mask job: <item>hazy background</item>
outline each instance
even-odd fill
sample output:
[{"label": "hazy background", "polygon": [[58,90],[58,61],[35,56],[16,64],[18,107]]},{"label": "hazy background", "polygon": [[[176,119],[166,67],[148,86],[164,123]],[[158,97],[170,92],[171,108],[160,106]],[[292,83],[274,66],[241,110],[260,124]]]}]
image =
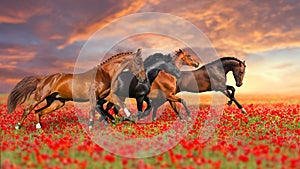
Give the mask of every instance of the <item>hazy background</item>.
[{"label": "hazy background", "polygon": [[[241,59],[246,60],[247,67],[244,85],[236,90],[240,93],[296,94],[300,92],[300,64],[300,0],[252,1],[248,0],[240,1],[200,1],[188,0],[180,1],[158,0],[126,0],[121,2],[116,0],[104,1],[81,1],[77,0],[53,1],[20,1],[2,0],[0,6],[0,79],[1,83],[0,93],[8,93],[17,82],[25,76],[36,75],[45,75],[58,72],[72,73],[76,59],[82,47],[88,38],[96,31],[108,23],[125,15],[142,12],[159,12],[173,14],[188,20],[202,30],[211,41],[220,56],[234,56]],[[108,39],[119,34],[123,28],[117,27],[109,33],[104,35]],[[152,41],[153,46],[163,46],[169,44],[159,41]],[[234,85],[230,74],[228,83]],[[145,20],[145,25],[150,24]]]}]

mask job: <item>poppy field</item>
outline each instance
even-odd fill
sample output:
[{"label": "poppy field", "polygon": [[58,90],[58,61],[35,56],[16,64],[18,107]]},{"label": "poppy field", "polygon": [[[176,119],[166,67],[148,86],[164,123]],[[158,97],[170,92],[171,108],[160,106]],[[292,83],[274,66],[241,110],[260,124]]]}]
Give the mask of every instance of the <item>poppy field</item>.
[{"label": "poppy field", "polygon": [[[32,112],[28,117],[20,130],[15,130],[14,126],[21,117],[23,106],[19,106],[14,113],[8,115],[5,97],[1,98],[0,112],[1,144],[1,168],[125,168],[153,169],[158,168],[184,168],[188,169],[199,168],[299,168],[300,164],[300,96],[255,96],[237,95],[237,98],[247,111],[247,115],[241,114],[240,110],[234,105],[225,107],[220,120],[216,124],[214,132],[207,140],[201,141],[202,130],[205,122],[209,116],[209,99],[202,99],[201,106],[190,104],[189,107],[195,116],[187,135],[174,147],[159,155],[146,158],[129,158],[116,155],[107,151],[92,141],[88,133],[78,121],[77,108],[70,104],[50,114],[43,116],[41,120],[43,130],[35,130],[35,119]],[[127,122],[118,123],[111,126],[115,130],[133,137],[151,137],[165,131],[177,118],[176,113],[169,108],[163,110],[155,122],[134,124]],[[104,122],[97,121],[95,127],[102,126]],[[134,105],[130,109],[134,112]]]}]

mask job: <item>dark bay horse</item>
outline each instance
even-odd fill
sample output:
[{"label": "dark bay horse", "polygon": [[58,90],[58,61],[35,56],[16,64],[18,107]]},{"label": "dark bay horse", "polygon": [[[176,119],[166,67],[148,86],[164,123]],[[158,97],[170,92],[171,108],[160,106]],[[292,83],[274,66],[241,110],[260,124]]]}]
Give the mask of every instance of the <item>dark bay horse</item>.
[{"label": "dark bay horse", "polygon": [[[141,55],[141,50],[139,49],[136,53],[130,52],[120,53],[109,58],[96,67],[86,72],[78,74],[70,74],[58,73],[47,76],[27,77],[21,80],[13,89],[8,98],[7,105],[8,103],[8,113],[12,113],[18,104],[22,104],[33,94],[33,101],[25,108],[20,121],[15,128],[19,129],[25,119],[34,108],[45,100],[47,105],[35,111],[35,115],[37,123],[36,126],[37,129],[41,128],[40,121],[40,117],[45,114],[49,113],[62,107],[66,101],[90,102],[90,121],[93,121],[96,103],[96,100],[104,98],[108,96],[110,92],[111,86],[114,82],[115,77],[117,76],[126,68],[133,72],[137,78],[142,81],[146,81],[146,75]],[[113,102],[125,109],[122,104],[122,103]],[[89,122],[89,128],[91,126]]]},{"label": "dark bay horse", "polygon": [[[246,110],[242,106],[235,98],[234,93],[235,95],[235,88],[232,86],[226,85],[226,76],[228,72],[232,71],[235,80],[238,87],[242,86],[246,67],[245,62],[233,57],[224,57],[219,60],[214,61],[203,66],[193,71],[181,71],[181,78],[178,79],[177,82],[178,87],[175,93],[182,91],[192,92],[195,93],[199,93],[207,91],[218,91],[224,94],[230,99],[228,103],[230,105],[233,101],[237,105],[239,109],[241,109],[242,113],[246,113]],[[154,108],[152,119],[155,120],[156,116],[156,109],[162,104],[153,104]],[[170,102],[172,107],[176,112],[176,105],[174,102]],[[157,100],[162,100],[159,97],[155,98],[151,97],[154,103]],[[194,84],[195,80],[197,84]],[[157,102],[160,103],[162,102]]]},{"label": "dark bay horse", "polygon": [[[148,96],[150,99],[160,97],[160,95],[164,95],[169,101],[178,102],[182,103],[186,109],[188,113],[190,112],[184,100],[177,96],[175,96],[175,92],[169,92],[170,87],[176,91],[176,86],[177,88],[176,81],[178,77],[179,76],[174,76],[162,70],[160,70],[155,77],[152,77],[153,80],[148,80],[152,82],[149,95]],[[187,52],[180,49],[176,53],[171,60],[170,56],[167,58],[163,58],[169,60],[169,62],[173,62],[172,66],[176,66],[178,70],[179,69],[184,65],[193,66],[198,68],[199,64],[196,60],[196,58],[191,56]],[[147,68],[151,68],[154,64],[157,61],[162,59],[161,57],[157,56],[152,58],[152,57],[145,61],[145,65],[151,64]],[[145,101],[149,104],[148,105],[144,113],[145,114],[139,114],[138,118],[140,119],[141,118],[148,115],[151,111],[151,107],[150,102]],[[126,89],[119,88],[119,92],[125,90],[126,92]],[[119,81],[126,81],[125,77]],[[141,109],[142,107],[142,99],[140,103]],[[134,91],[129,91],[129,93],[135,91],[133,90]],[[179,115],[178,111],[175,112]],[[125,95],[124,100],[127,95]],[[163,79],[165,80],[160,80]]]}]

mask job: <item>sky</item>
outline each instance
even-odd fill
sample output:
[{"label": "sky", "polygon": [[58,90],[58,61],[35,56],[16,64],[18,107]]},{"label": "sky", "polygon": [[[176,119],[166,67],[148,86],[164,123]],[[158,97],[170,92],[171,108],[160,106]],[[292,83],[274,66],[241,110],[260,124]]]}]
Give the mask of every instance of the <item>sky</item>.
[{"label": "sky", "polygon": [[[133,14],[148,12],[158,12],[177,16],[191,23],[205,35],[204,41],[209,40],[208,46],[214,47],[217,57],[233,56],[246,61],[247,68],[243,87],[236,88],[238,93],[287,94],[299,94],[300,80],[300,1],[296,0],[279,0],[265,1],[257,0],[229,1],[223,0],[213,1],[176,0],[172,1],[166,0],[127,0],[123,1],[111,0],[104,0],[100,1],[92,0],[81,1],[77,0],[51,1],[20,1],[2,0],[0,6],[0,54],[1,58],[0,65],[0,93],[8,93],[18,81],[27,76],[38,75],[47,75],[58,72],[73,73],[78,56],[82,55],[82,51],[88,39],[101,29],[121,18]],[[188,47],[181,41],[160,35],[145,34],[130,37],[115,44],[111,53],[127,50],[133,50],[138,46],[142,46],[146,54],[154,49],[160,52],[174,52],[179,47]],[[92,49],[96,51],[90,54],[96,57],[106,54],[108,45],[116,40],[123,34],[128,33],[128,30],[139,31],[146,27],[154,27],[160,30],[166,21],[161,19],[162,26],[154,23],[153,18],[147,18],[139,22],[134,21],[118,26],[112,26],[102,34],[98,33],[97,38],[102,39],[101,47]],[[196,37],[191,27],[184,26],[182,22],[174,23],[174,26],[170,25],[167,32],[175,35],[177,28],[185,28],[180,30],[185,39]],[[228,84],[234,85],[232,74],[228,74]],[[99,63],[90,63],[90,67]]]}]

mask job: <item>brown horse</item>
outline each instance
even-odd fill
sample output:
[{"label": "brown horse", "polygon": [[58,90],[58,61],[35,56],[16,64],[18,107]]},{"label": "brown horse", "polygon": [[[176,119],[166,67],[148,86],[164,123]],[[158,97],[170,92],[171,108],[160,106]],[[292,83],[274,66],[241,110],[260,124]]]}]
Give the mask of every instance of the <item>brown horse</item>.
[{"label": "brown horse", "polygon": [[[62,107],[66,101],[74,101],[83,102],[90,101],[90,120],[89,127],[91,128],[95,110],[97,99],[102,99],[108,96],[112,85],[114,85],[116,77],[126,68],[133,72],[137,79],[145,82],[147,78],[141,56],[141,50],[139,49],[136,53],[128,52],[115,55],[106,60],[96,67],[86,72],[78,74],[70,74],[58,73],[47,76],[32,77],[27,77],[20,81],[13,89],[8,98],[8,112],[10,113],[14,111],[17,105],[24,103],[33,94],[33,101],[25,108],[20,121],[15,128],[19,129],[25,119],[34,108],[45,100],[47,105],[35,111],[35,115],[37,123],[36,126],[37,129],[41,128],[40,121],[40,117],[45,114],[49,113]],[[123,104],[114,102],[116,104],[126,109]],[[113,93],[113,97],[115,97]]]},{"label": "brown horse", "polygon": [[[171,85],[176,91],[176,78],[172,75],[168,73],[175,72],[168,67],[173,66],[179,72],[179,69],[184,65],[198,67],[199,65],[195,58],[190,55],[185,51],[179,49],[173,57],[166,55],[153,55],[149,57],[145,60],[146,69],[148,73],[149,82],[152,83],[150,90],[148,89],[145,94],[145,88],[149,87],[143,85],[139,85],[139,83],[135,82],[135,78],[128,78],[128,72],[124,72],[119,75],[118,81],[124,85],[116,86],[117,90],[117,94],[119,94],[120,98],[124,101],[126,97],[135,98],[137,102],[139,113],[139,119],[147,115],[151,109],[151,105],[150,101],[148,97],[155,97],[152,95],[157,95],[157,93],[149,91],[155,91],[157,89],[164,89],[157,86],[165,86],[167,87]],[[184,101],[170,92],[165,94],[169,100],[176,102],[181,102],[185,105]],[[106,108],[105,113],[111,120],[114,120],[112,116],[110,116],[107,112],[114,104],[108,104]],[[148,105],[145,111],[145,114],[141,114],[142,112],[142,104],[144,99]],[[155,79],[164,79],[162,78],[172,79],[172,83],[170,80],[169,84],[163,83],[165,81],[159,82]],[[165,65],[160,68],[159,62],[166,61],[171,62],[170,65]],[[139,95],[136,94],[141,92],[145,95],[149,95],[147,97],[139,99]],[[161,69],[154,75],[151,73],[153,69]],[[100,102],[100,107],[103,109],[104,102]],[[116,115],[118,110],[114,109]],[[185,106],[188,112],[190,110]],[[181,75],[179,73],[178,78]],[[130,89],[128,94],[128,89]],[[162,71],[162,73],[159,72]]]},{"label": "brown horse", "polygon": [[[170,102],[172,107],[176,105],[176,102],[182,103],[188,115],[190,114],[190,110],[187,106],[185,101],[179,97],[174,94],[176,94],[177,86],[176,81],[177,83],[177,78],[170,74],[162,70],[161,70],[153,82],[150,89],[150,94],[149,92],[148,96],[152,101],[153,105],[160,104],[164,103],[166,100]],[[173,61],[178,68],[179,69],[184,65],[193,66],[198,68],[199,64],[195,57],[191,57],[187,52],[180,49],[174,57]],[[144,113],[140,118],[144,117],[149,115],[151,111],[151,108],[147,109]],[[180,115],[179,111],[177,111],[176,107],[174,107],[175,112],[176,112],[180,119],[182,119]]]},{"label": "brown horse", "polygon": [[[235,88],[232,86],[226,85],[226,76],[229,71],[232,71],[236,82],[236,86],[240,87],[242,85],[246,67],[245,62],[233,57],[224,57],[219,60],[217,60],[203,66],[196,70],[192,71],[182,71],[182,76],[178,79],[177,84],[177,90],[174,91],[174,88],[168,89],[167,93],[173,92],[177,93],[181,91],[185,91],[190,92],[199,93],[207,91],[219,91],[225,94],[230,100],[228,103],[229,106],[233,101],[237,105],[239,109],[241,109],[242,113],[246,113],[246,110],[242,106],[235,98],[234,93],[235,95]],[[162,95],[159,97],[151,97],[153,102],[153,107],[154,107],[152,119],[155,121],[157,108],[165,102],[161,102],[163,96]],[[169,101],[172,107],[176,112],[177,110],[176,105],[173,101]],[[167,79],[165,77],[157,81],[166,81]],[[165,86],[158,86],[161,88],[165,88]],[[195,80],[197,84],[194,84]]]}]

